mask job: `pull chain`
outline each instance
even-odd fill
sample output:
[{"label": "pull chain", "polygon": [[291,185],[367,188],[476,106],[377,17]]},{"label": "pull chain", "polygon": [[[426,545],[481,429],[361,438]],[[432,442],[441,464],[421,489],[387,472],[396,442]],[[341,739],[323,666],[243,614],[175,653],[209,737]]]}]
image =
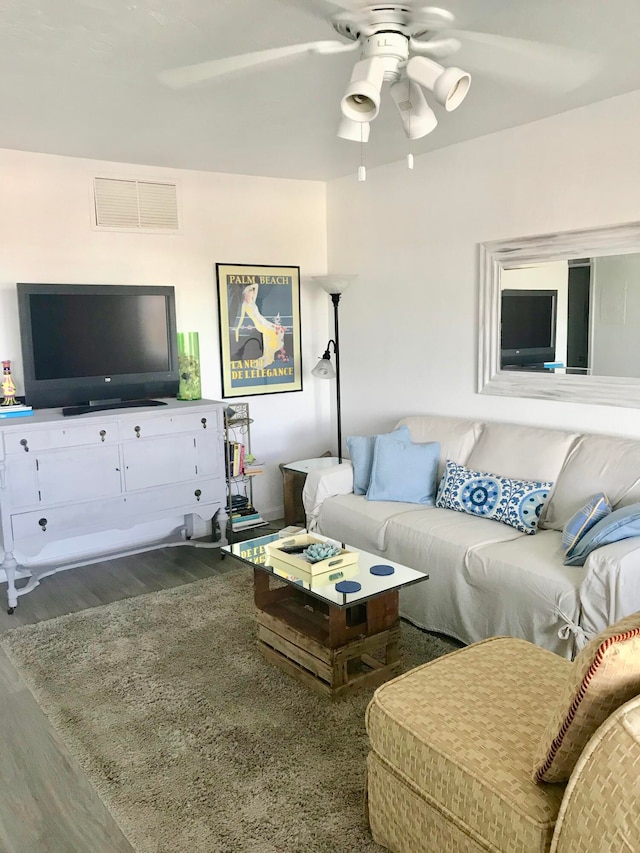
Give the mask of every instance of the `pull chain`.
[{"label": "pull chain", "polygon": [[362,122],[360,125],[360,137],[361,135],[360,144],[360,164],[358,168],[357,177],[359,182],[363,182],[366,181],[366,169],[364,163],[364,125]]}]

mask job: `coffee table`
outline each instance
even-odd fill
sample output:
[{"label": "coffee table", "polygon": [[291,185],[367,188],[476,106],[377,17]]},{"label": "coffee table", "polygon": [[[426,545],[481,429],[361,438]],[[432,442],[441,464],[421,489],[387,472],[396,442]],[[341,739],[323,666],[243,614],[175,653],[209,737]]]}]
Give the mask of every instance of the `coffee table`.
[{"label": "coffee table", "polygon": [[[334,583],[306,581],[271,564],[265,546],[282,538],[279,532],[223,546],[224,551],[253,567],[258,649],[264,657],[311,688],[325,695],[336,697],[361,687],[376,686],[401,673],[398,644],[400,633],[398,602],[400,588],[427,580],[428,574],[364,551],[343,545],[346,550],[358,552],[358,563],[348,578],[362,585],[357,592],[339,592]],[[379,576],[369,570],[376,565],[388,565],[394,569],[393,574]],[[313,533],[316,538],[339,545],[331,540]]]}]

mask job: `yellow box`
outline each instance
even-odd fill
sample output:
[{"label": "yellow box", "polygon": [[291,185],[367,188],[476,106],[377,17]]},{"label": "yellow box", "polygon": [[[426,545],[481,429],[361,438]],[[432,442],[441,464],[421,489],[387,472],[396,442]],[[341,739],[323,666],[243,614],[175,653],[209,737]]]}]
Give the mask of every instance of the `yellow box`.
[{"label": "yellow box", "polygon": [[302,555],[283,552],[282,546],[301,546],[306,547],[314,543],[325,544],[322,540],[307,533],[303,533],[272,542],[265,545],[266,552],[291,568],[293,575],[300,572],[314,576],[329,573],[348,566],[357,564],[359,554],[355,551],[348,551],[341,549],[339,553],[324,560],[313,563],[308,562]]},{"label": "yellow box", "polygon": [[336,583],[357,576],[359,571],[357,563],[352,563],[343,567],[336,567],[325,572],[313,575],[309,572],[292,566],[282,561],[279,557],[268,555],[265,565],[271,567],[275,575],[293,582],[301,581],[313,588]]}]

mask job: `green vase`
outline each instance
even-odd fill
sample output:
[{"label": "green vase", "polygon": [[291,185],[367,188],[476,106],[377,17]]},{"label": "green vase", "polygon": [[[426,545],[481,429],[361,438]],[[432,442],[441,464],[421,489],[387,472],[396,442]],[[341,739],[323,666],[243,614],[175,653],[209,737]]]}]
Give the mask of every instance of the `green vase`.
[{"label": "green vase", "polygon": [[201,377],[200,368],[199,335],[196,331],[188,333],[178,333],[178,352],[179,386],[177,396],[177,400],[190,401],[201,399]]}]

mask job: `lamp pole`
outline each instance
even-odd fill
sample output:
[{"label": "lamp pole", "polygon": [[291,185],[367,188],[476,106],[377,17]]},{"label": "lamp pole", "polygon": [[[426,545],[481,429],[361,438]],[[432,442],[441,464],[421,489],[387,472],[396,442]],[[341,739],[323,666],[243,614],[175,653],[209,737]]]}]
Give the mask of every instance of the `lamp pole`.
[{"label": "lamp pole", "polygon": [[334,350],[336,362],[336,398],[338,449],[338,461],[342,464],[342,435],[341,412],[340,370],[339,322],[339,314],[338,307],[341,293],[331,293],[334,310]]}]

